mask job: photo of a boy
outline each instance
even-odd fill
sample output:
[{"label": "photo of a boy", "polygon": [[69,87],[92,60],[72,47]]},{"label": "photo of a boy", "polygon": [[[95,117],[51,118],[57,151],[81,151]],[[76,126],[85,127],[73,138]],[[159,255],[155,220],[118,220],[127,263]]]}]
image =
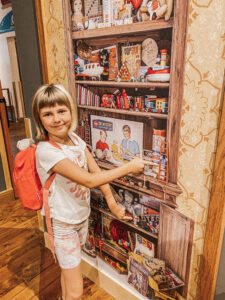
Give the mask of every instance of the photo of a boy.
[{"label": "photo of a boy", "polygon": [[137,141],[131,138],[131,130],[129,125],[124,125],[122,129],[124,138],[122,140],[120,147],[120,149],[124,159],[129,160],[130,160],[136,157],[140,157],[140,149],[138,144]]},{"label": "photo of a boy", "polygon": [[105,130],[101,129],[100,132],[100,139],[97,141],[96,146],[96,156],[100,159],[104,159],[109,156],[110,152],[109,151],[109,147],[107,143],[106,142],[107,136],[107,132]]}]

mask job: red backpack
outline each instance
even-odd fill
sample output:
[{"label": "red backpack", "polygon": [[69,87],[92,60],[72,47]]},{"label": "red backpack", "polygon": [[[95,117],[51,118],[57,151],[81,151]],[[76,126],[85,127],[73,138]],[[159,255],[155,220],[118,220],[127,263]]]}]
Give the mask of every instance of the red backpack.
[{"label": "red backpack", "polygon": [[[48,232],[51,243],[52,252],[54,256],[54,246],[52,229],[51,225],[50,212],[48,202],[49,189],[57,173],[52,173],[46,181],[43,187],[42,185],[36,169],[36,164],[35,155],[37,144],[33,144],[33,145],[21,151],[16,155],[14,164],[13,179],[16,187],[18,191],[19,197],[22,204],[25,209],[36,210],[41,209],[44,201],[44,203],[46,222]],[[54,146],[62,150],[60,146],[52,141],[47,141]]]},{"label": "red backpack", "polygon": [[[25,209],[38,210],[42,208],[43,202],[43,188],[37,172],[36,167],[35,155],[37,144],[33,144],[33,145],[29,147],[24,150],[22,150],[16,155],[14,165],[13,177],[15,185],[18,191],[19,197],[22,204]],[[48,190],[55,176],[53,173],[46,182],[44,187],[46,188],[47,182],[51,181],[48,187]],[[60,149],[62,148],[52,141],[48,141],[54,146]]]}]

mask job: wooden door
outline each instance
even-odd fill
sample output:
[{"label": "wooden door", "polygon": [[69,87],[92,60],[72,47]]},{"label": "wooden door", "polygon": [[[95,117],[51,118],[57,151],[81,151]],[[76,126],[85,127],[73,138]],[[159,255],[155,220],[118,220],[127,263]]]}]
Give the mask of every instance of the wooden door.
[{"label": "wooden door", "polygon": [[[4,101],[0,101],[0,182],[1,180],[0,189],[0,199],[4,197],[7,197],[12,198],[13,196],[13,191],[12,187],[11,174],[13,166],[12,164],[11,149],[9,140],[8,127],[6,114],[5,105]],[[0,84],[0,100],[4,99],[3,98],[2,90],[1,85],[1,81]]]},{"label": "wooden door", "polygon": [[158,257],[166,262],[166,265],[170,267],[185,283],[185,286],[183,291],[184,297],[187,292],[187,287],[190,268],[191,255],[193,236],[194,222],[189,218],[178,212],[174,209],[166,205],[161,204],[160,209],[160,227],[158,249]]}]

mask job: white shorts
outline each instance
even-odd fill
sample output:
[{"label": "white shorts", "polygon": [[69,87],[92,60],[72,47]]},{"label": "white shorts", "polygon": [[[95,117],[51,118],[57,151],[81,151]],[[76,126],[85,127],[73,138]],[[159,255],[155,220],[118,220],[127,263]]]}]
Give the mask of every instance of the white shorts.
[{"label": "white shorts", "polygon": [[55,251],[58,262],[61,268],[66,269],[70,269],[75,267],[79,265],[81,261],[81,248],[85,243],[87,235],[88,229],[88,219],[79,224],[69,224],[52,218],[52,224],[54,239]]}]

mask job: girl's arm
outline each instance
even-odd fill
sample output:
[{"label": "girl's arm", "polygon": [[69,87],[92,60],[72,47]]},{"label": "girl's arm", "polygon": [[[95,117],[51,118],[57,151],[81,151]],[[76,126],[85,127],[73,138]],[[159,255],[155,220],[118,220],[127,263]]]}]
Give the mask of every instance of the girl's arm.
[{"label": "girl's arm", "polygon": [[[117,204],[115,200],[111,191],[110,186],[109,184],[103,184],[105,185],[101,185],[100,188],[103,193],[106,200],[108,206],[113,214],[119,219],[127,220],[131,220],[132,218],[125,215],[126,211],[124,206],[118,205]],[[87,148],[85,150],[85,154],[87,159],[88,169],[89,169],[91,173],[97,173],[101,172],[101,170],[97,164],[95,160]]]},{"label": "girl's arm", "polygon": [[116,179],[124,176],[130,173],[139,173],[143,170],[145,165],[153,165],[153,163],[137,158],[134,159],[128,163],[116,168],[110,170],[99,172],[90,173],[87,171],[81,168],[69,159],[65,158],[57,163],[51,170],[71,180],[87,187],[92,188],[100,186],[110,182]]}]

